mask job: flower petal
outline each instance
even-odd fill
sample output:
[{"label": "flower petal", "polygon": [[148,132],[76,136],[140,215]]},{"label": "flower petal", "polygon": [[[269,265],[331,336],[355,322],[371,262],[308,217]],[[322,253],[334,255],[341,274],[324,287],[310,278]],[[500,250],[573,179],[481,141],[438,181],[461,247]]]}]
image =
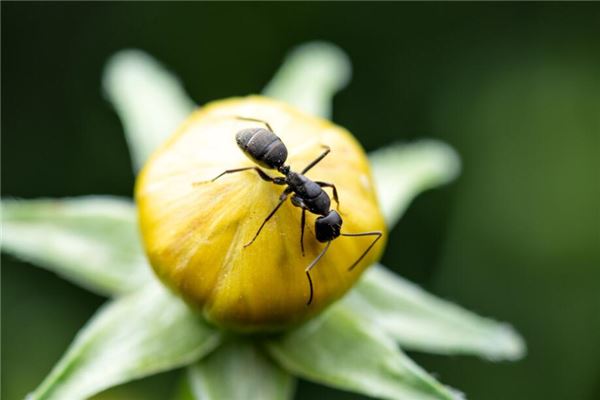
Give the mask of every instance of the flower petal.
[{"label": "flower petal", "polygon": [[315,115],[330,118],[332,108],[331,101],[334,94],[346,86],[350,79],[351,73],[351,64],[346,54],[338,47],[332,44],[324,42],[312,42],[300,46],[294,50],[287,56],[283,65],[263,91],[264,95],[282,100],[296,106],[306,112]]},{"label": "flower petal", "polygon": [[403,348],[445,354],[472,354],[479,355],[491,360],[516,360],[525,354],[525,345],[522,338],[508,325],[478,316],[453,304],[437,298],[427,293],[419,287],[397,276],[380,265],[368,269],[354,291],[343,299],[340,306],[348,309],[382,328],[394,337]]},{"label": "flower petal", "polygon": [[369,154],[378,193],[379,201],[387,223],[390,228],[394,226],[404,212],[408,205],[420,192],[449,182],[456,178],[460,171],[460,159],[458,155],[451,147],[444,143],[436,140],[424,140],[409,144],[397,144],[380,149]]},{"label": "flower petal", "polygon": [[77,198],[25,200],[1,200],[3,238],[2,250],[53,271],[99,294],[110,295],[126,292],[153,278],[140,246],[134,206],[130,200],[106,196],[91,196]]},{"label": "flower petal", "polygon": [[268,358],[252,343],[241,339],[226,343],[204,359],[194,365],[189,367],[187,376],[191,391],[195,399],[210,400],[219,400],[223,399],[232,400],[258,399],[267,400],[284,400],[292,398],[295,381],[293,377]]},{"label": "flower petal", "polygon": [[179,80],[149,55],[139,50],[124,50],[114,55],[108,62],[105,69],[103,79],[103,86],[108,98],[113,104],[122,121],[133,160],[133,166],[136,171],[141,168],[150,154],[173,132],[196,107],[193,101],[188,97]]},{"label": "flower petal", "polygon": [[278,340],[271,340],[266,343],[267,351],[287,370],[301,377],[335,387],[360,393],[378,398],[422,400],[439,399],[455,399],[461,396],[436,381],[401,352],[390,338],[373,329],[367,329],[363,321],[350,312],[341,307],[335,306],[324,315],[307,323]]},{"label": "flower petal", "polygon": [[138,291],[110,302],[81,330],[68,351],[41,385],[29,396],[27,400],[50,399],[84,399],[102,390],[121,383],[178,367],[194,362],[215,348],[220,340],[220,334],[209,327],[184,304],[156,282],[150,284]]}]

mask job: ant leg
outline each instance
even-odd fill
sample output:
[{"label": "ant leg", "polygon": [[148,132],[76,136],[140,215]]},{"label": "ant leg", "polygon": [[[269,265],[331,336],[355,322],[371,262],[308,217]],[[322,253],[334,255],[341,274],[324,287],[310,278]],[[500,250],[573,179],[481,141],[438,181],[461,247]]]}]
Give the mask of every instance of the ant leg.
[{"label": "ant leg", "polygon": [[310,294],[309,298],[306,305],[310,305],[312,301],[313,297],[313,287],[312,280],[310,276],[310,270],[314,267],[327,251],[332,241],[328,241],[325,247],[322,251],[311,263],[307,268],[306,266],[305,272],[309,282]]},{"label": "ant leg", "polygon": [[193,182],[192,185],[195,186],[216,181],[218,179],[224,175],[234,173],[245,171],[253,169],[257,172],[260,178],[266,181],[281,185],[285,181],[278,177],[274,178],[270,176],[263,171],[257,167],[245,167],[243,168],[239,168],[227,170],[223,172],[214,178],[207,181]]},{"label": "ant leg", "polygon": [[325,151],[302,170],[301,173],[303,175],[307,172],[317,164],[324,158],[328,155],[331,150],[329,146],[321,146],[325,148]]},{"label": "ant leg", "polygon": [[284,192],[280,195],[279,202],[277,205],[265,219],[259,228],[255,235],[251,241],[244,245],[244,249],[245,248],[251,245],[257,238],[263,228],[268,221],[269,221],[282,205],[284,203],[288,196],[291,191],[288,187]]},{"label": "ant leg", "polygon": [[304,235],[305,222],[306,214],[306,209],[304,208],[302,209],[301,226],[301,233],[300,240],[302,256],[304,257],[305,254],[304,249],[303,241]]},{"label": "ant leg", "polygon": [[254,168],[260,177],[264,180],[278,185],[282,185],[286,184],[285,182],[285,178],[281,177],[272,177],[267,174],[259,168],[258,167],[254,167]]},{"label": "ant leg", "polygon": [[306,212],[308,209],[303,200],[295,194],[291,197],[291,201],[293,205],[302,209],[301,228],[301,232],[300,241],[302,256],[304,257],[305,254],[303,241],[306,219]]},{"label": "ant leg", "polygon": [[243,167],[245,168],[240,168],[227,170],[223,172],[214,178],[210,180],[195,182],[192,183],[193,186],[195,186],[215,181],[224,175],[227,174],[245,171],[248,170],[256,168],[254,167]]},{"label": "ant leg", "polygon": [[333,192],[333,198],[336,203],[338,211],[339,211],[339,202],[338,193],[335,185],[330,183],[318,181],[314,181],[321,187],[328,187],[332,188]]},{"label": "ant leg", "polygon": [[273,133],[275,133],[274,132],[270,125],[266,121],[258,119],[246,117],[239,116],[235,116],[235,118],[240,120],[247,121],[256,122],[264,124],[267,128],[267,129]]},{"label": "ant leg", "polygon": [[367,232],[351,234],[346,234],[342,233],[341,236],[357,237],[362,236],[377,236],[373,241],[362,254],[348,269],[348,271],[350,271],[355,268],[358,263],[359,263],[375,244],[382,236],[383,235],[381,231],[374,231],[372,232]]}]

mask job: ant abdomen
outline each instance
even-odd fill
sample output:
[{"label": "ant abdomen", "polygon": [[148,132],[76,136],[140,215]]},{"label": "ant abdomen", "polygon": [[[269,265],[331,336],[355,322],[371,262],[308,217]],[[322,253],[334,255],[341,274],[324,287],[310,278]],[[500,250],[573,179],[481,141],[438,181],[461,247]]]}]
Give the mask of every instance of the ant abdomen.
[{"label": "ant abdomen", "polygon": [[263,167],[270,169],[277,169],[284,165],[287,158],[287,149],[279,137],[272,132],[264,128],[247,128],[239,131],[236,135],[236,141],[241,150],[253,161]]}]

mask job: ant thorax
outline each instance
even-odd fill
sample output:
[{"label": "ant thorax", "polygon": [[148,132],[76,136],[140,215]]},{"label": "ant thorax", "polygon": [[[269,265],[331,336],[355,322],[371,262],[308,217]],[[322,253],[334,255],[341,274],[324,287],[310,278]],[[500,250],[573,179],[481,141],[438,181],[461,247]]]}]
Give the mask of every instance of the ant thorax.
[{"label": "ant thorax", "polygon": [[[306,201],[314,200],[323,196],[327,196],[328,197],[321,187],[317,183],[313,181],[301,174],[293,172],[290,172],[287,176],[286,182],[294,192],[301,197]],[[328,207],[326,211],[329,211]]]},{"label": "ant thorax", "polygon": [[288,171],[286,175],[286,180],[287,184],[291,187],[298,187],[303,185],[308,179],[302,175],[298,173],[292,171]]}]

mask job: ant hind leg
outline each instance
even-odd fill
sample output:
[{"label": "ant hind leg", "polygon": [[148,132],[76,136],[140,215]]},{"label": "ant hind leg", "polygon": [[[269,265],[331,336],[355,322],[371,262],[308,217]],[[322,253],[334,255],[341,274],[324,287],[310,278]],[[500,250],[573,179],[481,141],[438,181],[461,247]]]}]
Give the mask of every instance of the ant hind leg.
[{"label": "ant hind leg", "polygon": [[214,178],[210,180],[205,181],[193,182],[192,185],[197,186],[204,184],[213,182],[225,175],[228,174],[246,171],[252,169],[256,171],[260,178],[268,182],[271,182],[277,184],[282,184],[284,183],[281,178],[277,177],[273,178],[257,167],[245,167],[243,168],[239,168],[227,170],[218,175]]},{"label": "ant hind leg", "polygon": [[270,132],[274,133],[274,132],[269,123],[263,120],[254,118],[239,116],[235,116],[235,118],[240,120],[254,122],[261,123],[265,125]]},{"label": "ant hind leg", "polygon": [[324,145],[321,147],[325,147],[325,151],[319,156],[305,167],[301,172],[302,176],[306,173],[316,165],[329,154],[331,150],[329,146]]}]

